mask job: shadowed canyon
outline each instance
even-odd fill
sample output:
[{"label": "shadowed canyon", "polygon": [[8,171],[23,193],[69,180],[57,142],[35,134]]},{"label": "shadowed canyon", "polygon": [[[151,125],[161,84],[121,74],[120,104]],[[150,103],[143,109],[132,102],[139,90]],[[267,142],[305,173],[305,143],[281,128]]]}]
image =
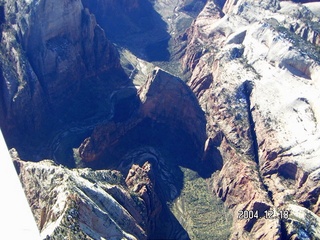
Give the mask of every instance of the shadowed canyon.
[{"label": "shadowed canyon", "polygon": [[0,126],[39,230],[41,239],[320,239],[320,227],[320,129],[318,124],[320,117],[320,1],[242,0],[95,0],[1,0],[0,5]]}]

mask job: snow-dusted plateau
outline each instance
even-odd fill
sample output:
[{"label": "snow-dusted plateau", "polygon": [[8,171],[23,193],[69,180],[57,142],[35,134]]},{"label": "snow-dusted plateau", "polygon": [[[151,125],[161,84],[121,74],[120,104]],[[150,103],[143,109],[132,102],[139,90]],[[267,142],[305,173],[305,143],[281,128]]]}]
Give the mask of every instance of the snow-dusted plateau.
[{"label": "snow-dusted plateau", "polygon": [[[21,0],[0,0],[0,126],[30,207],[26,211],[33,214],[41,239],[227,239],[320,239],[320,2],[313,0],[281,1],[277,0]],[[14,196],[2,192],[6,206]],[[0,161],[9,161],[2,149]]]}]

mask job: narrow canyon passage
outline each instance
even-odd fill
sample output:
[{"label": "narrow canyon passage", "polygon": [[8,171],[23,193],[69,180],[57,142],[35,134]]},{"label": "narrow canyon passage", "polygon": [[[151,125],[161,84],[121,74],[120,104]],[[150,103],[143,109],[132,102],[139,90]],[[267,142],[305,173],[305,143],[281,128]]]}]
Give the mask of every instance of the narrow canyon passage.
[{"label": "narrow canyon passage", "polygon": [[[116,0],[4,0],[0,4],[0,125],[43,239],[71,237],[97,239],[114,237],[118,239],[248,239],[319,238],[319,157],[320,153],[319,102],[319,70],[320,19],[318,1],[244,0]],[[275,214],[290,211],[290,215],[269,218],[264,214],[269,211]]]}]

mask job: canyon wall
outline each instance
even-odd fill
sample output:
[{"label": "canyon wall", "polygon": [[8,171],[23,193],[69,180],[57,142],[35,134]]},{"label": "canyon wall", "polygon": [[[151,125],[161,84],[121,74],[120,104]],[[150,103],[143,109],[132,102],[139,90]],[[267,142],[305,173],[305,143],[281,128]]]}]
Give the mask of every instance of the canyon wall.
[{"label": "canyon wall", "polygon": [[[212,233],[212,240],[222,236],[232,239],[320,239],[319,160],[320,147],[319,112],[318,108],[320,80],[319,41],[319,8],[311,1],[301,1],[255,0],[162,1],[60,0],[56,1],[30,0],[8,1],[0,5],[1,40],[0,53],[0,124],[9,145],[14,162],[43,238],[48,239],[69,236],[92,239],[106,238],[143,239],[188,239],[195,236],[206,240],[205,233],[197,235],[193,229],[200,227],[212,228],[215,222],[197,220],[204,208],[195,211],[194,206],[209,198],[224,204],[225,212],[223,216],[212,207],[204,210],[224,227],[222,235]],[[132,75],[139,76],[139,85],[134,85]],[[196,197],[189,192],[197,182]]]},{"label": "canyon wall", "polygon": [[[297,238],[304,232],[311,236],[317,232],[306,227],[295,229],[299,223],[295,219],[301,210],[298,205],[306,207],[302,210],[311,215],[318,214],[318,194],[314,176],[318,173],[319,165],[316,160],[319,152],[319,132],[318,123],[319,114],[317,110],[319,74],[320,69],[318,44],[319,26],[319,17],[303,5],[289,2],[267,1],[229,1],[223,2],[209,1],[182,39],[188,42],[182,62],[185,71],[191,71],[190,86],[198,98],[201,106],[207,114],[207,133],[210,138],[219,138],[218,147],[224,161],[221,171],[213,174],[212,189],[234,212],[234,231],[232,237],[244,239],[244,232],[249,233],[248,238],[262,239]],[[279,211],[290,210],[290,218],[264,219],[239,219],[239,210],[257,211],[261,214],[268,209]],[[305,30],[291,27],[300,21],[304,22]],[[307,189],[307,194],[301,195]]]},{"label": "canyon wall", "polygon": [[37,145],[51,137],[51,133],[72,122],[95,117],[106,117],[110,112],[111,107],[108,99],[112,91],[120,86],[130,84],[120,65],[119,56],[115,48],[106,37],[104,31],[96,22],[95,17],[83,6],[81,1],[17,1],[7,1],[4,6],[4,15],[5,21],[2,25],[1,58],[1,125],[9,145],[19,147],[24,152],[28,151],[22,147],[31,140]]}]

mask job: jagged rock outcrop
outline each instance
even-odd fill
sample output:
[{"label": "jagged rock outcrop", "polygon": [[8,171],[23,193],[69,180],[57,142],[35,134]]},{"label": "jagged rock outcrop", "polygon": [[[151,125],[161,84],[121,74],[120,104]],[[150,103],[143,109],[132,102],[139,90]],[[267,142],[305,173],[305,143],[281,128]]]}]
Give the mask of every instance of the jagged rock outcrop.
[{"label": "jagged rock outcrop", "polygon": [[[281,228],[281,224],[278,218],[265,218],[265,211],[273,211],[273,202],[269,198],[267,190],[261,182],[261,178],[257,169],[258,166],[249,158],[238,152],[230,146],[225,136],[221,143],[220,148],[222,151],[222,157],[225,161],[225,164],[219,173],[213,177],[215,184],[213,188],[218,197],[220,197],[225,203],[228,208],[232,209],[233,215],[233,229],[231,238],[238,239],[244,239],[248,232],[255,239],[280,239],[284,237]],[[257,217],[250,218],[243,215],[249,212],[257,214]]]},{"label": "jagged rock outcrop", "polygon": [[19,159],[16,151],[12,148],[11,153],[13,157],[15,166],[27,195],[30,205],[43,239],[59,239],[69,236],[73,238],[90,239],[98,239],[102,238],[113,239],[147,239],[147,234],[151,234],[155,227],[155,223],[161,211],[161,205],[154,188],[155,181],[150,163],[146,163],[141,167],[134,164],[125,181],[120,172],[113,170],[105,170],[95,171],[88,169],[78,169],[70,170],[62,166],[58,166],[48,159],[37,163],[31,162],[26,162]]},{"label": "jagged rock outcrop", "polygon": [[152,166],[148,161],[141,166],[137,165],[133,165],[129,171],[125,181],[127,185],[131,191],[137,194],[143,201],[145,205],[147,218],[146,223],[148,227],[147,232],[151,233],[156,230],[156,223],[160,220],[156,218],[159,217],[162,207],[160,200],[155,191],[155,176],[153,172]]},{"label": "jagged rock outcrop", "polygon": [[[153,237],[157,239],[187,239],[188,235],[166,206],[166,202],[170,202],[178,197],[183,186],[183,176],[178,166],[184,166],[195,170],[202,176],[210,176],[216,166],[212,155],[203,153],[204,149],[209,153],[215,150],[215,146],[211,144],[205,148],[206,136],[205,118],[195,96],[185,83],[181,80],[160,69],[156,69],[143,86],[139,89],[138,94],[140,104],[133,115],[125,121],[107,123],[95,128],[93,134],[82,143],[78,151],[83,163],[96,169],[107,168],[119,169],[123,174],[128,174],[127,183],[135,182],[135,171],[148,172],[151,166],[144,164],[145,160],[151,163],[156,181],[153,185],[164,208],[157,223],[154,223]],[[156,197],[145,194],[146,189],[140,186],[133,186],[152,207],[156,201]],[[132,164],[143,165],[142,169],[137,166]],[[155,208],[154,212],[159,211]]]},{"label": "jagged rock outcrop", "polygon": [[[256,206],[261,206],[261,209],[286,209],[292,201],[300,202],[306,212],[313,211],[317,214],[319,193],[316,173],[320,166],[316,162],[319,146],[318,112],[314,107],[319,99],[315,92],[319,87],[320,66],[316,40],[319,18],[305,6],[289,2],[267,1],[258,2],[252,1],[209,1],[182,39],[187,41],[187,47],[182,62],[184,69],[191,72],[190,88],[194,91],[207,115],[207,134],[210,139],[219,139],[217,145],[223,160],[222,170],[213,175],[213,190],[224,200],[226,205],[234,211],[234,229],[232,239],[244,239],[247,233],[253,238],[266,239],[293,236],[287,225],[291,218],[281,219],[261,219],[244,223],[237,219],[239,209],[251,210]],[[300,21],[309,29],[303,32],[289,26]],[[297,214],[292,212],[292,218]]]},{"label": "jagged rock outcrop", "polygon": [[155,69],[147,82],[139,89],[138,93],[142,104],[140,110],[142,116],[150,118],[158,122],[162,122],[167,124],[174,129],[183,128],[189,134],[194,137],[195,146],[203,144],[206,137],[205,130],[204,132],[205,126],[204,112],[200,107],[196,98],[192,92],[183,81],[167,73],[160,69]]},{"label": "jagged rock outcrop", "polygon": [[45,141],[45,138],[51,137],[50,132],[55,131],[64,124],[79,120],[95,117],[99,114],[103,116],[110,113],[111,106],[107,104],[101,105],[103,99],[107,100],[112,91],[123,84],[128,84],[127,79],[120,66],[119,57],[116,49],[107,39],[103,30],[96,22],[95,17],[83,6],[81,1],[6,1],[4,5],[4,15],[5,21],[2,25],[1,51],[0,55],[1,65],[1,126],[10,146],[14,145],[21,147],[27,142],[34,141],[35,145]]},{"label": "jagged rock outcrop", "polygon": [[[187,239],[191,224],[200,222],[183,218],[192,216],[181,202],[189,196],[179,197],[183,190],[186,179],[180,167],[189,168],[193,180],[204,177],[201,188],[220,198],[233,218],[230,239],[319,239],[320,199],[319,177],[320,131],[318,124],[320,117],[318,108],[320,83],[319,32],[320,9],[310,1],[249,0],[167,1],[114,1],[108,0],[88,1],[84,0],[22,1],[8,1],[0,10],[6,17],[0,17],[1,46],[0,53],[0,122],[7,134],[11,133],[19,139],[19,132],[35,140],[34,146],[42,139],[39,132],[51,140],[37,148],[53,155],[56,161],[74,167],[85,166],[93,169],[67,169],[47,161],[35,163],[21,161],[16,157],[15,163],[43,236],[51,235],[53,239],[68,235],[95,239],[116,234],[115,238],[140,239],[152,238]],[[105,36],[105,32],[121,51],[123,64],[130,76],[124,75],[115,49]],[[167,71],[156,68],[142,84],[145,76],[154,65],[163,66]],[[126,82],[139,75],[138,89]],[[179,216],[173,216],[172,211],[175,207]],[[125,183],[119,172],[127,177]],[[196,204],[196,197],[188,204]],[[173,76],[170,71],[186,80]],[[177,59],[182,67],[182,72],[178,67]],[[154,62],[147,65],[146,60]]]},{"label": "jagged rock outcrop", "polygon": [[[139,90],[138,95],[141,103],[133,116],[126,121],[122,122],[111,122],[96,128],[93,134],[83,142],[79,148],[80,157],[86,162],[97,161],[102,162],[114,156],[113,161],[118,161],[131,149],[146,145],[162,148],[164,150],[163,146],[176,145],[171,151],[175,157],[175,161],[180,164],[193,167],[200,171],[201,167],[196,166],[201,163],[202,152],[206,138],[205,121],[202,109],[198,105],[197,100],[185,83],[181,80],[167,73],[160,69],[156,69],[145,84]],[[125,140],[129,138],[138,140],[130,145],[121,147],[121,144],[128,144]],[[164,132],[159,132],[160,128]],[[159,141],[164,143],[159,144]]]}]

